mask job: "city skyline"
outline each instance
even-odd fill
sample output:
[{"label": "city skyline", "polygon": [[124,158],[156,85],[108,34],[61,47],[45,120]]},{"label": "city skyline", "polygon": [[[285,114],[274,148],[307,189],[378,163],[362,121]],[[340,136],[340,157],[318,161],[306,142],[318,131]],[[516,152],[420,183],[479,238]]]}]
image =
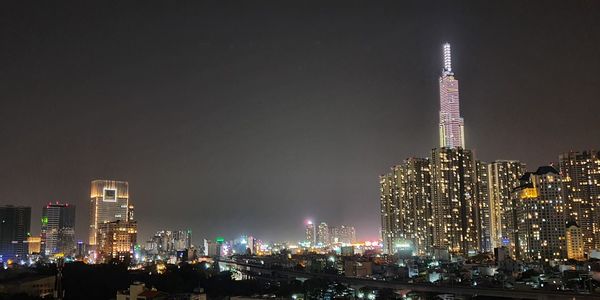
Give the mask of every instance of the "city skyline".
[{"label": "city skyline", "polygon": [[[308,217],[334,224],[354,224],[361,239],[376,239],[380,227],[377,176],[407,157],[426,157],[437,143],[438,81],[441,42],[452,43],[453,71],[460,75],[462,111],[465,121],[465,138],[478,159],[491,162],[497,159],[518,160],[533,168],[558,161],[558,155],[569,151],[598,148],[600,137],[589,132],[600,109],[597,45],[587,42],[600,35],[596,6],[575,5],[574,12],[565,14],[559,7],[549,6],[546,16],[535,15],[536,7],[508,4],[496,4],[495,9],[474,5],[472,15],[459,5],[443,4],[445,15],[423,11],[426,6],[391,4],[386,15],[377,9],[349,5],[347,14],[337,13],[335,7],[306,7],[296,10],[283,10],[258,25],[252,21],[265,16],[259,9],[240,10],[217,7],[215,16],[204,15],[199,7],[191,7],[185,18],[168,8],[160,18],[151,18],[155,7],[139,14],[134,6],[120,6],[109,29],[102,26],[103,10],[60,18],[17,4],[8,19],[14,26],[0,33],[8,46],[0,50],[6,64],[0,71],[0,89],[8,103],[0,113],[0,136],[7,144],[0,150],[3,180],[0,184],[0,205],[32,206],[31,231],[38,234],[42,206],[49,202],[67,202],[77,206],[77,239],[87,241],[90,181],[99,178],[128,181],[142,241],[162,228],[190,228],[196,237],[237,236],[244,233],[275,240],[291,236],[300,240],[304,232],[300,222]],[[202,29],[207,23],[222,36],[214,37]],[[17,17],[26,10],[35,17],[24,22]],[[368,22],[352,25],[359,12]],[[416,21],[412,16],[414,12],[423,13]]]}]

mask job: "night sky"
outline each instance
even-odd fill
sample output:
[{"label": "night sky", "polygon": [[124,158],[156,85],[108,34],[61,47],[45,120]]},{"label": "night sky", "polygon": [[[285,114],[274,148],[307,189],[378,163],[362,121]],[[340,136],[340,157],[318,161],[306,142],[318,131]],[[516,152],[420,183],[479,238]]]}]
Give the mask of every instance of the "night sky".
[{"label": "night sky", "polygon": [[55,2],[18,3],[0,5],[0,203],[33,206],[32,232],[39,233],[41,207],[50,200],[77,204],[77,236],[87,242],[90,180],[97,178],[127,180],[130,184],[130,201],[135,204],[141,243],[158,229],[192,228],[195,240],[223,235],[231,239],[245,232],[267,240],[302,239],[304,219],[356,225],[359,238],[377,239],[380,225],[378,175],[410,156],[426,156],[438,142],[438,77],[441,71],[441,43],[453,43],[453,68],[461,86],[461,106],[466,128],[466,143],[480,160],[519,159],[532,168],[556,160],[559,152],[600,147],[600,1],[542,1],[404,2],[346,1],[342,2],[270,1],[221,2],[177,1],[123,3],[98,1],[98,6],[76,2],[57,7]]}]

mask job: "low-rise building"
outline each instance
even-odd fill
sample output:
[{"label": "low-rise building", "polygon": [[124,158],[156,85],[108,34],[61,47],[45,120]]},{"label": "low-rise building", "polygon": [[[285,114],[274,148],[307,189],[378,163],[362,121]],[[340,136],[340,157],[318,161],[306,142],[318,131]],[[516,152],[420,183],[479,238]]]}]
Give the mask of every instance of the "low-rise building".
[{"label": "low-rise building", "polygon": [[55,283],[55,276],[36,275],[22,278],[9,279],[0,281],[0,294],[26,294],[33,297],[44,297],[53,295],[54,291]]},{"label": "low-rise building", "polygon": [[346,260],[344,263],[344,272],[345,276],[352,277],[365,277],[373,275],[373,266],[372,262],[368,261],[350,260]]}]

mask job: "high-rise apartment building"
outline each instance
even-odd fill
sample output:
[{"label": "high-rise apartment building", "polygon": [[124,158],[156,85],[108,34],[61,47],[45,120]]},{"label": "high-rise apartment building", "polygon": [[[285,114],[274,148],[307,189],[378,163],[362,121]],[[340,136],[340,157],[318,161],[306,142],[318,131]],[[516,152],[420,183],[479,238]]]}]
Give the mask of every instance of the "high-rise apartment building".
[{"label": "high-rise apartment building", "polygon": [[558,171],[550,166],[539,167],[536,172],[527,172],[521,178],[521,185],[515,189],[515,196],[518,200],[517,207],[518,241],[516,249],[516,257],[526,260],[557,261],[567,258],[565,235],[565,207],[561,189],[562,181]]},{"label": "high-rise apartment building", "polygon": [[[380,176],[380,203],[381,225],[381,238],[383,242],[383,252],[387,254],[394,254],[394,245],[400,237],[400,227],[399,206],[398,199],[395,195],[395,185],[394,172]],[[336,234],[332,234],[334,243],[337,243]]]},{"label": "high-rise apartment building", "polygon": [[451,47],[449,43],[443,44],[443,51],[444,67],[439,81],[440,97],[439,128],[440,147],[445,148],[451,148],[460,147],[465,148],[464,131],[464,121],[460,114],[459,91],[459,86],[458,81],[454,76],[452,69],[451,56]]},{"label": "high-rise apartment building", "polygon": [[91,182],[90,209],[90,228],[89,241],[90,245],[97,245],[97,230],[102,223],[118,221],[127,221],[134,216],[129,211],[129,203],[128,182],[123,181],[105,180],[95,180]]},{"label": "high-rise apartment building", "polygon": [[474,167],[474,192],[473,196],[475,199],[476,224],[479,235],[479,248],[481,252],[489,252],[493,251],[491,240],[491,216],[488,171],[488,163],[477,160],[476,159]]},{"label": "high-rise apartment building", "polygon": [[317,230],[317,234],[316,238],[317,240],[317,244],[320,245],[325,246],[330,244],[330,230],[326,222],[322,222],[318,225]]},{"label": "high-rise apartment building", "polygon": [[526,168],[525,164],[518,161],[510,160],[498,160],[489,164],[488,169],[488,181],[490,209],[490,234],[491,248],[507,247],[510,253],[514,254],[517,241],[517,221],[516,206],[517,200],[513,195],[513,190],[520,185],[519,179],[524,175]]},{"label": "high-rise apartment building", "polygon": [[75,250],[75,206],[67,204],[55,203],[50,203],[42,208],[41,243],[41,250],[44,255],[52,255],[60,253],[67,256],[73,254]]},{"label": "high-rise apartment building", "polygon": [[311,245],[312,246],[316,245],[316,230],[315,226],[313,222],[309,220],[309,221],[306,222],[305,233],[305,241]]},{"label": "high-rise apartment building", "polygon": [[572,221],[568,221],[566,225],[565,237],[566,241],[567,253],[567,258],[577,260],[585,260],[584,243],[584,236],[582,231],[580,227],[576,222]]},{"label": "high-rise apartment building", "polygon": [[172,231],[172,249],[175,251],[180,251],[191,248],[191,230],[174,230],[176,231]]},{"label": "high-rise apartment building", "polygon": [[[380,203],[382,230],[381,234],[383,242],[383,252],[390,254],[394,253],[394,245],[400,242],[403,238],[402,223],[400,211],[401,206],[400,199],[400,195],[402,186],[401,183],[403,176],[403,170],[401,166],[395,166],[391,168],[391,173],[380,176]],[[335,232],[333,234],[334,238],[339,237],[339,233]],[[335,230],[339,230],[337,227]]]},{"label": "high-rise apartment building", "polygon": [[0,261],[5,261],[9,259],[21,258],[25,258],[28,253],[28,247],[27,240],[30,235],[31,215],[31,208],[29,207],[7,205],[9,206],[0,206]]},{"label": "high-rise apartment building", "polygon": [[436,248],[446,249],[452,253],[462,254],[466,256],[480,251],[480,246],[478,228],[477,198],[475,196],[475,164],[471,150],[460,148],[441,148],[433,149],[431,161],[432,196],[433,244]]},{"label": "high-rise apartment building", "polygon": [[128,258],[132,258],[134,249],[137,239],[137,224],[135,221],[117,220],[118,221],[106,222],[98,224],[97,245],[99,255],[105,262],[114,259],[120,260],[122,261]]},{"label": "high-rise apartment building", "polygon": [[426,158],[408,158],[404,163],[403,167],[404,171],[403,186],[401,197],[401,206],[400,213],[405,224],[401,227],[405,232],[405,237],[409,240],[412,245],[414,254],[419,255],[426,255],[431,253],[431,248],[433,240],[431,185],[431,180],[430,161]]},{"label": "high-rise apartment building", "polygon": [[331,243],[351,244],[355,242],[356,240],[356,235],[355,228],[352,226],[346,225],[342,225],[340,226],[336,226],[331,228],[331,232],[330,237]]},{"label": "high-rise apartment building", "polygon": [[567,217],[567,221],[575,222],[580,228],[583,236],[584,246],[584,252],[588,252],[592,249],[600,249],[600,151],[590,150],[592,151],[570,152],[564,153],[559,156],[560,171],[563,181],[563,193],[566,209]]},{"label": "high-rise apartment building", "polygon": [[157,231],[151,239],[147,243],[147,249],[151,254],[166,255],[173,254],[177,252],[182,250],[191,249],[192,245],[192,241],[191,230],[165,230]]},{"label": "high-rise apartment building", "polygon": [[425,158],[409,158],[400,165],[392,166],[391,173],[380,176],[382,232],[385,253],[396,253],[399,246],[405,247],[410,246],[415,254],[424,255],[429,253],[432,239],[431,200],[431,175],[429,167],[429,160]]}]

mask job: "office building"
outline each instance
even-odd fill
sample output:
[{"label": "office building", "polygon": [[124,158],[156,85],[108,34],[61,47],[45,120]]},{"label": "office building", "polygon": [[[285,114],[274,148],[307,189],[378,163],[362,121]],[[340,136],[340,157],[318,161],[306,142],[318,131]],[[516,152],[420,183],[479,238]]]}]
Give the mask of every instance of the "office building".
[{"label": "office building", "polygon": [[514,160],[497,160],[489,164],[488,171],[490,206],[490,220],[491,225],[490,232],[491,248],[507,247],[507,250],[514,255],[517,242],[517,225],[516,204],[517,198],[513,197],[513,190],[520,185],[519,179],[523,176],[526,170],[525,164]]},{"label": "office building", "polygon": [[475,164],[471,150],[459,148],[437,148],[432,151],[431,167],[432,193],[433,245],[438,248],[447,250],[451,253],[460,254],[465,256],[480,252],[480,244],[479,240],[477,202],[474,185],[475,176],[474,172]]},{"label": "office building", "polygon": [[464,131],[464,121],[460,114],[459,91],[459,86],[458,81],[454,76],[452,69],[451,54],[451,47],[449,43],[443,44],[443,53],[444,67],[439,82],[440,101],[439,124],[440,148],[454,148],[458,147],[465,148]]},{"label": "office building", "polygon": [[74,253],[75,249],[75,206],[67,204],[55,203],[50,203],[42,208],[41,242],[42,254],[47,255],[62,254],[68,256]]},{"label": "office building", "polygon": [[127,219],[130,221],[134,221],[134,213],[135,209],[133,204],[129,203],[128,206],[128,214]]},{"label": "office building", "polygon": [[5,261],[9,259],[24,259],[28,253],[28,247],[27,240],[30,235],[31,215],[31,208],[29,207],[7,205],[9,206],[0,206],[0,261]]},{"label": "office building", "polygon": [[78,241],[76,245],[76,257],[81,258],[85,257],[88,253],[87,248],[87,244],[81,241]]},{"label": "office building", "polygon": [[90,209],[90,224],[89,245],[97,245],[97,230],[100,224],[108,222],[121,221],[129,221],[133,216],[129,211],[129,202],[128,183],[124,181],[104,180],[95,180],[91,182]]},{"label": "office building", "polygon": [[216,237],[215,241],[204,239],[204,254],[205,256],[214,257],[220,257],[223,253],[223,249],[224,239],[220,237]]},{"label": "office building", "polygon": [[118,220],[118,221],[107,222],[98,224],[97,245],[98,255],[106,262],[115,259],[122,261],[133,257],[134,246],[135,246],[137,239],[137,223],[134,221],[129,222],[129,221]]},{"label": "office building", "polygon": [[517,217],[518,241],[515,253],[517,257],[525,260],[558,261],[566,259],[567,255],[565,237],[565,206],[562,196],[561,186],[562,182],[561,177],[556,169],[550,166],[538,167],[537,172],[527,172],[520,179],[521,185],[515,189],[515,197],[518,197],[517,210]]},{"label": "office building", "polygon": [[588,252],[593,249],[600,249],[600,151],[592,151],[570,152],[564,153],[559,156],[560,173],[563,179],[563,193],[568,221],[574,222],[579,225],[583,235],[584,243],[584,251]]},{"label": "office building", "polygon": [[41,237],[37,236],[29,236],[27,239],[28,249],[28,253],[29,255],[40,254],[41,252]]}]

